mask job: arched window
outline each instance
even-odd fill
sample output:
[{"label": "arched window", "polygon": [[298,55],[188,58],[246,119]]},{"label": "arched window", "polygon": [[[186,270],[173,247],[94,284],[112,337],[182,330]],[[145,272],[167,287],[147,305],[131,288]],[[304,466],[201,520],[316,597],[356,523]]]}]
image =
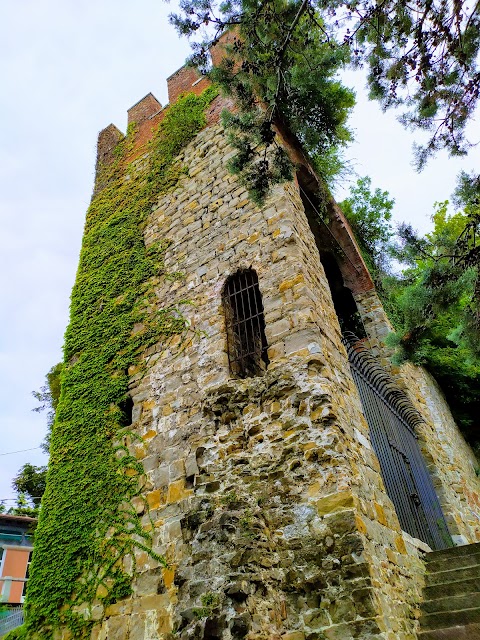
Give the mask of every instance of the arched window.
[{"label": "arched window", "polygon": [[258,283],[257,273],[251,269],[238,271],[227,279],[223,292],[223,303],[226,321],[227,339],[227,345],[231,374],[236,377],[243,378],[262,375],[269,362],[267,354],[267,342],[265,334],[265,324],[262,299]]}]

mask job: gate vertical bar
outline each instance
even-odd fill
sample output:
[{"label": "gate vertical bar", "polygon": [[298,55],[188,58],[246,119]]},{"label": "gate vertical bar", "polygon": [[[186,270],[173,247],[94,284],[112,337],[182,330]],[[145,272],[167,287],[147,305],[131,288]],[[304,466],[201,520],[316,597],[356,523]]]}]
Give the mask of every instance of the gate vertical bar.
[{"label": "gate vertical bar", "polygon": [[394,505],[402,528],[411,535],[424,541],[433,549],[441,549],[453,545],[445,519],[419,446],[415,426],[423,420],[405,394],[396,384],[394,380],[381,366],[355,336],[348,335],[344,337],[353,378],[358,390],[363,409],[370,431],[373,448],[378,458],[386,490]]}]

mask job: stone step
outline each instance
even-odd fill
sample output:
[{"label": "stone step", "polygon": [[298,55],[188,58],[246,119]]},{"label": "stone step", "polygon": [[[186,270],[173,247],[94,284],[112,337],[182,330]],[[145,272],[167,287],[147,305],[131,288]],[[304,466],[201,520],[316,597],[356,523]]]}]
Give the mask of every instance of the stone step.
[{"label": "stone step", "polygon": [[422,615],[420,619],[420,625],[422,630],[437,630],[476,623],[480,623],[480,606],[477,607],[458,611],[436,612]]},{"label": "stone step", "polygon": [[428,553],[425,558],[426,568],[424,599],[420,621],[419,640],[480,640],[480,544],[473,544]]},{"label": "stone step", "polygon": [[[426,567],[428,575],[440,571],[452,569],[453,562],[455,568],[460,568],[480,565],[480,548],[476,553],[464,554],[454,558],[450,557],[445,558],[442,555],[435,560],[429,560]],[[476,546],[475,544],[470,546]]]},{"label": "stone step", "polygon": [[476,591],[454,596],[450,595],[446,595],[431,600],[427,600],[422,603],[421,608],[423,613],[430,613],[448,611],[457,611],[471,608],[474,605],[480,604],[480,591]]},{"label": "stone step", "polygon": [[418,634],[418,640],[480,640],[480,624],[467,625],[457,626],[435,630],[421,631]]},{"label": "stone step", "polygon": [[425,587],[423,595],[425,601],[450,596],[464,595],[480,591],[480,577],[476,577],[476,578],[454,581],[446,583],[441,583]]},{"label": "stone step", "polygon": [[476,565],[467,567],[455,567],[453,561],[452,563],[453,568],[443,571],[438,571],[434,573],[427,573],[425,577],[425,582],[427,587],[439,584],[446,584],[450,582],[455,582],[479,578],[480,580],[480,565]]},{"label": "stone step", "polygon": [[476,543],[474,544],[469,544],[431,552],[427,553],[425,557],[425,562],[429,565],[430,563],[440,559],[458,558],[461,556],[466,555],[470,555],[480,553],[480,543]]}]

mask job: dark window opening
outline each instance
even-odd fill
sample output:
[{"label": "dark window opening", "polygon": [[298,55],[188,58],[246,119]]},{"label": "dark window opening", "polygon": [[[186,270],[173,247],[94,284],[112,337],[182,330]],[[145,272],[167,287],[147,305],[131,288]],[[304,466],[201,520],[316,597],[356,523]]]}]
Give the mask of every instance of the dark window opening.
[{"label": "dark window opening", "polygon": [[119,408],[121,412],[121,422],[120,420],[122,426],[128,426],[132,424],[133,418],[133,409],[134,405],[133,400],[129,395],[124,400],[119,403]]},{"label": "dark window opening", "polygon": [[21,598],[23,603],[23,601],[26,595],[27,589],[27,583],[29,576],[30,567],[32,556],[32,552],[30,552],[28,557],[26,570],[25,577],[26,581],[23,584],[22,593]]},{"label": "dark window opening", "polygon": [[269,363],[267,352],[268,347],[265,332],[265,324],[262,299],[258,283],[257,273],[251,269],[239,271],[227,279],[223,293],[223,304],[225,313],[227,337],[227,347],[231,374],[238,378],[244,378],[262,375]]},{"label": "dark window opening", "polygon": [[340,325],[343,334],[350,332],[354,334],[360,339],[365,338],[366,334],[361,317],[351,290],[344,286],[343,278],[337,263],[334,257],[328,253],[324,253],[320,258],[325,272],[331,293],[334,306]]}]

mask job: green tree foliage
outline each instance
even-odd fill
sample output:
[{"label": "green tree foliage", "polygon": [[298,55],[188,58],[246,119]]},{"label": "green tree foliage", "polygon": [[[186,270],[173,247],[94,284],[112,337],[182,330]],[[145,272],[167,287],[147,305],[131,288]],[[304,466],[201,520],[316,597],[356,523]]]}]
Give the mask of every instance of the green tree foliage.
[{"label": "green tree foliage", "polygon": [[47,468],[46,466],[36,466],[26,462],[17,473],[12,482],[12,487],[16,491],[17,495],[15,506],[7,508],[5,504],[0,503],[0,513],[7,513],[11,515],[21,515],[33,517],[38,517],[40,507],[41,499],[45,491]]},{"label": "green tree foliage", "polygon": [[4,502],[0,503],[0,514],[5,513],[9,515],[20,515],[34,517],[38,517],[38,506],[33,506],[25,494],[18,494],[16,500],[15,506],[7,507]]},{"label": "green tree foliage", "polygon": [[[36,466],[26,462],[18,471],[12,482],[12,486],[17,493],[17,501],[15,506],[8,509],[8,514],[38,517],[41,499],[45,491],[46,483],[47,466]],[[51,368],[46,376],[45,383],[39,391],[33,391],[32,395],[40,404],[32,410],[36,412],[47,411],[47,434],[41,445],[42,449],[47,453],[49,452],[52,426],[55,418],[55,413],[60,398],[62,363],[58,363]],[[7,509],[4,505],[0,505],[0,513]]]},{"label": "green tree foliage", "polygon": [[464,321],[464,331],[471,346],[475,349],[478,355],[480,351],[480,227],[480,176],[473,173],[469,175],[463,172],[459,176],[457,188],[454,194],[454,200],[457,205],[463,206],[466,219],[465,227],[460,233],[454,249],[454,255],[452,262],[459,268],[463,270],[473,270],[476,274],[473,297],[469,305],[468,312]]},{"label": "green tree foliage", "polygon": [[238,154],[232,166],[250,186],[255,200],[263,198],[270,184],[290,177],[289,164],[274,142],[275,123],[281,123],[297,136],[311,154],[320,156],[349,140],[344,120],[352,101],[351,94],[335,80],[335,71],[346,63],[367,66],[370,97],[379,100],[383,107],[404,107],[403,124],[430,132],[426,146],[417,148],[417,163],[421,168],[430,154],[444,147],[453,155],[465,154],[469,146],[464,131],[477,103],[480,91],[480,74],[477,63],[480,44],[480,5],[462,0],[447,3],[442,0],[423,2],[358,0],[352,1],[310,0],[181,0],[181,14],[172,16],[172,21],[180,33],[194,38],[193,62],[205,71],[208,66],[208,50],[228,29],[234,34],[224,62],[213,74],[227,92],[235,96],[240,111],[227,119]]},{"label": "green tree foliage", "polygon": [[470,176],[464,176],[457,191],[457,201],[465,206],[464,210],[455,214],[448,214],[448,202],[437,204],[432,220],[434,224],[433,230],[423,238],[407,225],[400,225],[395,235],[390,224],[393,202],[386,193],[378,189],[372,190],[370,178],[361,178],[341,206],[353,229],[368,267],[373,275],[386,310],[397,332],[389,337],[389,344],[395,347],[395,359],[397,363],[408,360],[426,367],[436,378],[445,394],[460,427],[471,444],[479,446],[480,434],[475,427],[480,407],[479,245],[480,231],[477,196]]},{"label": "green tree foliage", "polygon": [[[275,132],[277,126],[297,138],[318,168],[328,178],[334,169],[341,168],[340,150],[351,138],[346,122],[349,110],[354,104],[354,94],[338,81],[337,72],[348,60],[348,48],[331,46],[325,40],[322,29],[323,20],[314,7],[305,1],[300,3],[273,0],[269,2],[224,3],[218,8],[222,17],[217,25],[216,35],[196,46],[193,61],[206,73],[208,69],[208,47],[227,25],[236,25],[236,35],[227,47],[228,54],[217,68],[211,70],[210,77],[234,98],[239,110],[234,113],[224,113],[224,122],[230,134],[230,142],[238,150],[229,167],[249,187],[252,198],[261,203],[272,184],[292,178],[292,167],[284,148],[279,144]],[[181,33],[191,34],[199,28],[200,22],[191,16],[203,12],[203,21],[211,22],[215,6],[194,0],[184,4],[185,16],[174,16],[173,21]]]},{"label": "green tree foliage", "polygon": [[425,366],[433,374],[445,393],[454,415],[465,436],[473,444],[478,444],[480,437],[476,425],[480,408],[480,370],[478,316],[478,264],[466,266],[459,250],[469,224],[469,216],[463,212],[452,215],[447,214],[447,203],[441,203],[433,216],[434,230],[422,238],[405,225],[398,230],[404,243],[399,255],[409,264],[398,279],[390,277],[384,284],[387,294],[389,308],[393,308],[397,333],[391,337],[391,343],[397,347],[396,359],[400,362],[406,359]]},{"label": "green tree foliage", "polygon": [[37,508],[40,504],[41,498],[45,490],[47,467],[45,466],[36,466],[26,462],[19,471],[12,481],[12,487],[21,495],[28,497]]},{"label": "green tree foliage", "polygon": [[54,422],[56,409],[60,398],[61,382],[61,375],[64,363],[60,362],[53,366],[49,371],[46,376],[45,384],[41,387],[40,391],[33,391],[32,395],[40,404],[32,410],[36,412],[40,412],[47,411],[47,420],[48,430],[45,438],[41,445],[46,454],[49,452],[51,433],[51,429]]},{"label": "green tree foliage", "polygon": [[448,334],[455,343],[468,349],[472,355],[479,356],[480,317],[479,298],[479,258],[480,218],[477,213],[465,211],[452,215],[447,214],[448,201],[437,205],[433,218],[434,230],[424,237],[420,237],[407,225],[400,226],[399,234],[403,244],[397,255],[410,266],[403,272],[405,284],[409,287],[407,296],[416,301],[415,305],[405,302],[404,309],[406,333],[409,336],[404,345],[413,349],[417,339],[434,322],[444,314],[448,312],[452,325]]},{"label": "green tree foliage", "polygon": [[350,196],[339,204],[347,218],[357,239],[365,261],[374,280],[377,284],[381,284],[381,276],[389,267],[389,257],[391,241],[394,233],[391,222],[394,199],[390,198],[387,191],[383,191],[378,188],[372,191],[370,177],[366,176],[358,179],[356,183],[350,190]]},{"label": "green tree foliage", "polygon": [[367,65],[369,74],[370,97],[379,100],[384,108],[403,106],[405,110],[401,119],[406,126],[427,131],[430,135],[426,146],[417,146],[417,165],[421,168],[430,155],[445,147],[452,155],[464,155],[470,145],[465,136],[465,128],[476,107],[480,90],[480,74],[478,70],[478,55],[480,44],[480,16],[478,3],[468,3],[464,0],[449,2],[438,0],[411,3],[404,0],[390,0],[380,3],[362,0],[352,5],[347,3],[341,7],[350,8],[354,15],[347,41],[358,50],[356,60]]},{"label": "green tree foliage", "polygon": [[14,507],[10,507],[7,512],[10,515],[14,515],[34,517],[34,518],[38,517],[39,511],[39,505],[33,505],[25,493],[21,493],[17,495],[16,503]]}]

